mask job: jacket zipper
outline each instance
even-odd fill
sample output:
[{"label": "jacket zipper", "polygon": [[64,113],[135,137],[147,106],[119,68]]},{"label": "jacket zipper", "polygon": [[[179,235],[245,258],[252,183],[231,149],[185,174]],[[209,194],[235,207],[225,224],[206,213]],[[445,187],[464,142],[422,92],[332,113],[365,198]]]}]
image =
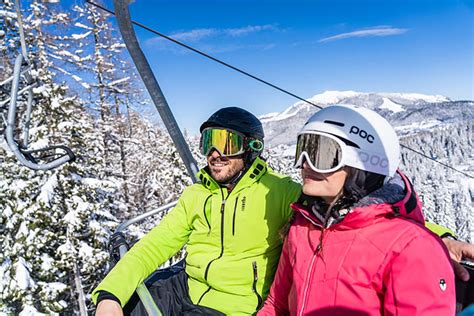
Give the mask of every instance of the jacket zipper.
[{"label": "jacket zipper", "polygon": [[257,302],[256,311],[258,311],[262,304],[263,299],[262,298],[260,294],[258,293],[257,289],[258,273],[257,269],[257,265],[256,261],[254,261],[252,262],[253,274],[253,283],[252,288],[257,298]]},{"label": "jacket zipper", "polygon": [[[207,266],[205,270],[204,278],[207,283],[207,281],[209,269],[212,263],[222,257],[224,252],[224,214],[226,199],[224,196],[223,189],[221,188],[222,197],[221,210],[221,251],[218,257],[210,261]],[[204,296],[206,294],[211,290],[210,286],[201,296],[197,304],[199,304]]]},{"label": "jacket zipper", "polygon": [[208,235],[210,234],[211,230],[211,226],[208,218],[207,217],[206,210],[206,206],[209,199],[210,198],[213,196],[211,195],[207,197],[204,203],[203,210],[204,217],[208,226]]},{"label": "jacket zipper", "polygon": [[[314,253],[312,257],[310,266],[306,278],[306,282],[303,294],[303,302],[299,315],[300,316],[304,315],[304,311],[307,303],[308,297],[308,293],[311,282],[312,283],[314,267],[315,265],[317,256],[318,256],[322,249],[322,245],[323,241],[322,238],[321,238]],[[324,228],[321,232],[321,236],[323,236],[324,230]]]},{"label": "jacket zipper", "polygon": [[234,207],[233,217],[232,224],[232,234],[234,237],[235,233],[235,225],[236,213],[237,207],[239,196],[237,196]]}]

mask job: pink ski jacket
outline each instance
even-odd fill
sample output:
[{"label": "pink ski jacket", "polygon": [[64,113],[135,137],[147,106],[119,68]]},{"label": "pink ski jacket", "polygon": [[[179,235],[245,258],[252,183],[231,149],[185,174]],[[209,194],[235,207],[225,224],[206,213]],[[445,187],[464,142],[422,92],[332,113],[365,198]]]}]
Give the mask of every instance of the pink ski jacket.
[{"label": "pink ski jacket", "polygon": [[325,228],[312,212],[301,205],[292,204],[296,212],[294,221],[285,240],[276,276],[265,304],[257,315],[277,315],[358,316],[381,315],[414,316],[420,315],[439,316],[455,315],[455,287],[453,271],[447,250],[441,240],[423,226],[424,222],[420,203],[408,180],[399,172],[398,183],[390,182],[380,189],[367,196],[354,205],[342,221]]}]

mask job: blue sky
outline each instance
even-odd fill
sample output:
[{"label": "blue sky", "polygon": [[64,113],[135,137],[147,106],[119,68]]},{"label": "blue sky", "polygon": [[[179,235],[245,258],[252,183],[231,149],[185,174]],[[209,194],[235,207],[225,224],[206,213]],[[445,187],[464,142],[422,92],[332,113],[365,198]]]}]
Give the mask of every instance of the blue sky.
[{"label": "blue sky", "polygon": [[[444,95],[453,99],[474,99],[474,1],[440,0],[373,1],[366,0],[348,1],[180,1],[136,0],[131,6],[132,17],[136,20],[299,95],[306,98],[327,90],[351,90],[365,92],[412,92]],[[220,107],[233,105],[245,108],[258,115],[283,110],[297,101],[292,98],[193,53],[184,50],[149,33],[137,29],[137,34],[165,95],[181,126],[194,134],[203,120]],[[112,9],[112,1],[106,0],[105,5]]]}]

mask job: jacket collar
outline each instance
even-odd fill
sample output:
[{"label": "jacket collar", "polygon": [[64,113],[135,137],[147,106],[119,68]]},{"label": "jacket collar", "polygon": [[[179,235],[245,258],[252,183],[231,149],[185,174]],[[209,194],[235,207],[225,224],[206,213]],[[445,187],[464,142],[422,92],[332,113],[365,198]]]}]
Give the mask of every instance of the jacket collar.
[{"label": "jacket collar", "polygon": [[[253,162],[249,169],[245,173],[237,183],[232,191],[235,192],[240,191],[242,188],[247,187],[258,181],[267,171],[269,167],[265,161],[261,158],[257,157]],[[206,167],[199,171],[198,176],[200,183],[210,191],[221,190],[221,187],[218,182],[215,181],[208,172],[208,168]]]},{"label": "jacket collar", "polygon": [[[424,218],[421,209],[421,203],[410,182],[402,172],[398,170],[395,176],[381,188],[371,193],[362,199],[349,209],[343,220],[336,224],[338,229],[350,229],[368,226],[375,222],[379,217],[394,216],[399,216],[413,220],[424,225]],[[324,224],[313,213],[308,205],[304,205],[297,203],[293,203],[292,208],[314,224],[321,227]]]}]

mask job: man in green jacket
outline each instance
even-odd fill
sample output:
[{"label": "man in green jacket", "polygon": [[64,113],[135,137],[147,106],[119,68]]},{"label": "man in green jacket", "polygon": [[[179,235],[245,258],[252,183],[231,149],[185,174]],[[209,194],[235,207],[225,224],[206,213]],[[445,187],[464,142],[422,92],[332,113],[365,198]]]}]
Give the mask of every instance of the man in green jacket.
[{"label": "man in green jacket", "polygon": [[[180,273],[178,286],[170,285],[179,288],[189,289],[189,294],[170,291],[167,296],[175,296],[167,301],[181,301],[187,299],[196,308],[188,314],[220,314],[243,315],[254,314],[267,296],[279,259],[282,243],[278,233],[291,216],[290,203],[296,201],[300,193],[300,186],[289,178],[273,172],[259,156],[263,149],[263,129],[261,123],[254,115],[240,108],[230,107],[216,111],[201,127],[201,151],[207,158],[208,166],[198,173],[200,182],[185,189],[175,208],[151,231],[136,244],[117,264],[92,293],[92,299],[98,306],[96,315],[122,315],[122,309],[140,284],[162,264],[186,245],[187,256],[185,272]],[[474,258],[474,246],[452,240],[445,240],[453,258],[469,257]],[[173,314],[186,314],[178,305],[173,310]],[[436,232],[441,236],[446,235],[444,230]],[[433,231],[442,227],[432,226]],[[458,274],[462,278],[462,267]]]},{"label": "man in green jacket", "polygon": [[175,208],[151,231],[136,244],[117,264],[92,293],[93,301],[101,300],[96,313],[105,312],[105,307],[115,306],[118,313],[127,302],[139,284],[185,245],[187,253],[185,269],[190,300],[195,304],[209,307],[226,314],[239,315],[253,314],[259,309],[268,293],[278,262],[282,244],[279,231],[291,215],[290,203],[296,200],[300,193],[300,186],[289,178],[273,172],[260,157],[264,134],[261,122],[253,115],[241,108],[231,107],[216,111],[201,127],[201,151],[207,158],[208,166],[200,171],[198,175],[200,182],[185,189]]}]

